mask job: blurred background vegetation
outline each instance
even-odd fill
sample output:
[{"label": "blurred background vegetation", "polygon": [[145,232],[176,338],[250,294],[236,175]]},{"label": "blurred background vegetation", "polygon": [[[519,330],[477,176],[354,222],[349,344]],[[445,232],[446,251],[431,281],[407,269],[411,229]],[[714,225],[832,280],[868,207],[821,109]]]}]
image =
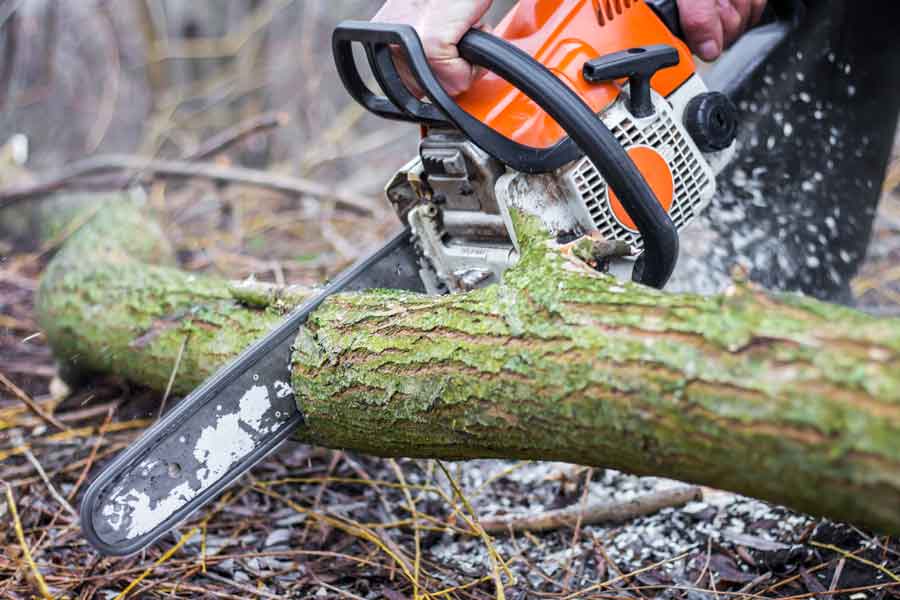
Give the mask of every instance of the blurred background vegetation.
[{"label": "blurred background vegetation", "polygon": [[[0,4],[0,42],[3,58],[0,79],[0,132],[7,136],[18,131],[28,135],[33,153],[31,165],[36,168],[73,160],[94,152],[138,152],[144,155],[178,156],[188,154],[205,137],[250,116],[273,110],[287,114],[291,122],[273,135],[246,145],[239,159],[249,165],[271,164],[324,179],[348,177],[360,187],[374,180],[367,169],[385,160],[396,165],[398,149],[413,150],[416,130],[365,117],[343,90],[332,64],[330,39],[332,28],[343,18],[369,19],[381,3],[368,0],[217,0],[208,3],[177,0],[90,1],[6,0]],[[495,3],[489,22],[513,4],[506,0]]]},{"label": "blurred background vegetation", "polygon": [[[278,123],[261,134],[247,137],[212,158],[220,164],[232,164],[313,180],[367,200],[373,215],[336,214],[332,205],[317,198],[289,199],[254,188],[214,185],[197,179],[185,185],[151,187],[151,201],[181,247],[187,268],[212,268],[233,278],[254,274],[263,279],[289,278],[310,284],[348,263],[396,226],[380,190],[391,174],[414,155],[419,128],[370,116],[346,94],[334,68],[330,40],[332,28],[344,18],[369,19],[382,3],[369,0],[216,0],[210,3],[173,0],[94,1],[4,0],[0,6],[0,141],[15,140],[6,153],[27,158],[27,172],[46,170],[96,154],[124,153],[149,158],[177,159],[191,156],[213,135],[254,119]],[[495,22],[514,2],[496,1],[487,22]],[[0,172],[0,184],[13,183],[13,174]],[[286,263],[270,269],[272,259]]]}]

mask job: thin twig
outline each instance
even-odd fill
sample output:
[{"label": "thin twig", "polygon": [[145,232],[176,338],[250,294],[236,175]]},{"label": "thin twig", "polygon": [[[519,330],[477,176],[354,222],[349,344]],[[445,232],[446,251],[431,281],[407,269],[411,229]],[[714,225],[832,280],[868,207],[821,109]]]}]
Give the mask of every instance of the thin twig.
[{"label": "thin twig", "polygon": [[254,116],[232,127],[219,132],[201,143],[197,149],[184,156],[184,160],[194,161],[205,160],[230,148],[235,144],[252,135],[271,129],[286,125],[289,121],[289,116],[282,112],[274,113],[270,112]]},{"label": "thin twig", "polygon": [[278,492],[256,484],[253,488],[261,493],[276,499],[282,502],[297,512],[325,523],[334,528],[374,544],[397,564],[404,576],[411,583],[415,580],[406,558],[402,553],[394,551],[377,533],[365,526],[345,519],[341,517],[315,512],[301,506]]},{"label": "thin twig", "polygon": [[500,571],[501,566],[514,584],[515,578],[495,548],[489,535],[482,525],[473,507],[462,491],[456,480],[452,477],[442,461],[436,461],[438,466],[448,481],[456,496],[465,507],[470,516],[468,518],[464,512],[459,514],[466,522],[482,539],[485,544],[491,562],[497,600],[505,600],[506,597]]},{"label": "thin twig", "polygon": [[14,528],[21,548],[26,561],[31,570],[37,586],[42,596],[47,600],[52,600],[53,596],[50,592],[48,587],[33,558],[29,547],[24,535],[24,531],[18,513],[13,494],[12,489],[9,483],[4,482],[6,489],[6,497],[8,505],[14,524]]},{"label": "thin twig", "polygon": [[414,564],[413,596],[414,600],[418,600],[420,596],[421,551],[421,545],[418,512],[416,506],[405,480],[402,469],[394,459],[387,461],[394,471],[397,477],[408,506],[408,509],[412,518],[414,533],[414,543],[415,547]]},{"label": "thin twig", "polygon": [[360,596],[352,593],[341,589],[327,583],[323,581],[317,577],[313,576],[313,579],[316,583],[324,588],[336,593],[341,597],[349,598],[352,600],[365,600]]},{"label": "thin twig", "polygon": [[6,377],[1,371],[0,374],[0,381],[9,391],[23,402],[34,414],[46,423],[62,431],[68,431],[69,428],[62,423],[51,414],[47,412],[27,394]]},{"label": "thin twig", "polygon": [[81,472],[67,498],[71,500],[75,498],[79,489],[86,479],[91,468],[98,455],[99,449],[103,442],[105,437],[106,431],[110,424],[115,410],[115,406],[110,406],[107,411],[107,415],[103,423],[100,427],[97,438],[93,445],[90,453]]},{"label": "thin twig", "polygon": [[831,582],[828,588],[829,592],[833,592],[837,590],[838,586],[844,567],[846,563],[846,558],[841,558],[834,570]]},{"label": "thin twig", "polygon": [[579,503],[579,509],[577,519],[574,525],[572,539],[569,547],[573,549],[573,553],[567,557],[564,570],[565,574],[562,587],[565,592],[570,592],[570,584],[573,573],[571,569],[572,561],[576,555],[574,551],[579,545],[584,516],[587,508],[590,495],[590,484],[593,474],[593,468],[588,468],[585,473],[584,482],[584,486]]},{"label": "thin twig", "polygon": [[582,526],[604,522],[621,522],[640,516],[651,514],[664,508],[679,506],[699,498],[701,494],[700,487],[680,485],[651,492],[626,501],[592,501],[582,507],[581,503],[561,509],[526,515],[513,515],[491,518],[483,518],[479,521],[486,532],[493,534],[528,531],[535,532],[546,531],[575,525],[581,520]]},{"label": "thin twig", "polygon": [[61,506],[65,510],[74,518],[78,519],[78,514],[72,506],[57,490],[50,480],[43,467],[25,443],[20,434],[16,430],[11,437],[13,444],[24,447],[23,454],[38,474],[46,486],[51,495]]},{"label": "thin twig", "polygon": [[737,594],[746,594],[750,595],[751,590],[762,584],[768,582],[772,577],[772,572],[766,572],[756,577],[741,588],[737,592]]},{"label": "thin twig", "polygon": [[580,597],[586,594],[610,587],[622,581],[629,579],[646,572],[651,571],[667,564],[675,563],[688,557],[691,552],[685,552],[676,556],[662,560],[627,573],[623,573],[613,578],[593,585],[586,588],[565,596],[560,600],[572,600]]},{"label": "thin twig", "polygon": [[308,195],[334,201],[338,208],[360,215],[372,215],[371,201],[360,195],[307,179],[239,167],[229,167],[200,162],[196,163],[184,161],[147,159],[131,155],[110,154],[96,156],[74,162],[54,172],[36,177],[34,183],[11,186],[0,190],[0,208],[67,187],[78,178],[111,171],[128,171],[136,178],[149,175],[168,177],[202,178],[216,181],[254,186],[292,195]]},{"label": "thin twig", "polygon": [[233,579],[229,579],[207,571],[203,576],[206,578],[224,583],[240,590],[248,594],[270,599],[281,600],[282,596],[272,594],[263,590],[244,585]]},{"label": "thin twig", "polygon": [[125,587],[115,598],[115,600],[121,600],[125,598],[129,592],[151,573],[154,569],[168,560],[194,535],[199,531],[199,528],[194,527],[181,537],[175,545],[167,551],[149,567],[143,571],[140,575]]},{"label": "thin twig", "polygon": [[839,554],[844,557],[858,562],[871,567],[881,572],[896,582],[900,583],[900,576],[894,573],[883,566],[854,554],[831,544],[827,544],[814,541],[810,541],[809,544],[816,547],[829,550]]},{"label": "thin twig", "polygon": [[191,335],[187,334],[182,341],[171,372],[167,384],[164,394],[161,401],[157,416],[158,420],[163,414],[167,401],[172,389],[176,376],[178,372],[183,355]]},{"label": "thin twig", "polygon": [[[198,161],[207,160],[227,150],[235,144],[252,135],[287,124],[289,117],[286,113],[266,113],[252,117],[201,142],[195,150],[183,156],[180,160],[187,161]],[[65,183],[63,187],[74,187],[91,191],[116,190],[125,188],[135,183],[135,175],[132,171],[122,174],[78,177],[75,181]],[[0,206],[4,202],[0,197]]]}]

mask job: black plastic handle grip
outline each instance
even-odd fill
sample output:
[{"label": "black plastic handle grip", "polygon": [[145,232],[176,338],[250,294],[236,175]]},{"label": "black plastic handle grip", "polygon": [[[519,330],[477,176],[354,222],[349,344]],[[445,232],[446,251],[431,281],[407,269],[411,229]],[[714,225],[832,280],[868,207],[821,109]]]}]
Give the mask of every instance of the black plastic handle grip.
[{"label": "black plastic handle grip", "polygon": [[[618,196],[643,237],[644,253],[633,274],[634,280],[659,289],[667,282],[676,264],[679,246],[677,230],[644,178],[613,134],[581,98],[541,64],[526,53],[502,39],[478,30],[470,30],[458,44],[460,55],[469,62],[489,69],[520,90],[551,116],[569,136],[552,148],[535,148],[517,143],[492,129],[465,111],[447,94],[432,72],[416,31],[409,26],[346,20],[337,27],[333,36],[333,48],[337,70],[350,95],[371,112],[387,118],[444,125],[458,129],[483,150],[516,170],[531,173],[549,172],[585,154]],[[403,86],[388,50],[392,44],[405,54],[411,72],[431,102],[427,104],[416,99]],[[353,42],[364,45],[377,80],[386,84],[385,92],[389,97],[378,96],[368,89],[358,71],[353,55]]]},{"label": "black plastic handle grip", "polygon": [[[542,173],[554,170],[578,158],[583,154],[569,138],[549,148],[536,148],[520,144],[498,133],[462,109],[442,87],[432,72],[417,32],[411,26],[361,21],[344,21],[335,29],[332,39],[336,67],[348,93],[369,111],[386,118],[458,129],[485,151],[517,170],[528,173]],[[390,45],[404,53],[410,71],[430,101],[426,103],[414,97],[402,82],[391,55]],[[353,53],[353,43],[361,43],[365,49],[373,74],[386,95],[378,96],[367,87],[357,68]],[[458,45],[461,55],[469,35],[480,32],[473,30]],[[533,68],[543,68],[539,63],[528,57]]]}]

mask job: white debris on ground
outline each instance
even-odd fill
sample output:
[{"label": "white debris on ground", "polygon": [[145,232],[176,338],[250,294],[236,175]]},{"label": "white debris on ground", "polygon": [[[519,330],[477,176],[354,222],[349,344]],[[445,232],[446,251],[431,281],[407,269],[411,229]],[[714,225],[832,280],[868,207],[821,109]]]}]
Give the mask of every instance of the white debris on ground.
[{"label": "white debris on ground", "polygon": [[[520,577],[526,577],[532,586],[543,587],[566,572],[574,571],[573,587],[596,581],[600,571],[627,573],[655,563],[663,563],[659,568],[675,581],[684,576],[697,556],[704,556],[710,543],[727,550],[736,546],[769,552],[790,549],[813,519],[767,503],[716,490],[706,489],[703,500],[624,522],[583,526],[577,536],[571,527],[537,535],[494,536],[496,549],[505,560],[513,559],[509,568]],[[589,469],[561,463],[520,463],[496,460],[479,460],[459,464],[453,471],[479,518],[521,513],[538,515],[546,511],[581,502],[585,493],[583,482]],[[628,475],[617,471],[593,469],[587,493],[592,499],[624,501],[679,483],[668,479]],[[482,540],[447,532],[425,550],[434,559],[476,575],[485,573],[490,557]],[[752,580],[747,564],[728,575],[732,580],[743,571]]]}]

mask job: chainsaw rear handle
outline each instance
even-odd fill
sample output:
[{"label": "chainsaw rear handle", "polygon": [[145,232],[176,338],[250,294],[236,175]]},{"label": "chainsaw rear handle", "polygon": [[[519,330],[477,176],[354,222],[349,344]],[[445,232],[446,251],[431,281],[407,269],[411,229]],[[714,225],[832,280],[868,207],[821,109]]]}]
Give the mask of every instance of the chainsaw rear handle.
[{"label": "chainsaw rear handle", "polygon": [[[677,261],[679,246],[677,230],[644,178],[615,137],[591,109],[571,90],[546,68],[526,53],[502,39],[478,30],[470,30],[458,44],[461,57],[473,64],[489,69],[520,90],[551,116],[567,134],[572,144],[558,144],[550,148],[536,148],[520,144],[500,134],[466,112],[446,93],[431,70],[418,34],[411,26],[346,20],[335,29],[332,42],[337,70],[349,94],[368,110],[381,117],[458,129],[483,150],[514,169],[529,173],[549,172],[579,156],[579,151],[589,158],[618,196],[643,238],[644,252],[633,272],[633,280],[660,289],[668,281]],[[415,98],[402,82],[391,55],[391,46],[397,47],[405,56],[411,72],[431,102],[427,104]],[[353,56],[353,43],[362,43],[374,75],[386,96],[379,96],[372,92],[362,79]]]}]

